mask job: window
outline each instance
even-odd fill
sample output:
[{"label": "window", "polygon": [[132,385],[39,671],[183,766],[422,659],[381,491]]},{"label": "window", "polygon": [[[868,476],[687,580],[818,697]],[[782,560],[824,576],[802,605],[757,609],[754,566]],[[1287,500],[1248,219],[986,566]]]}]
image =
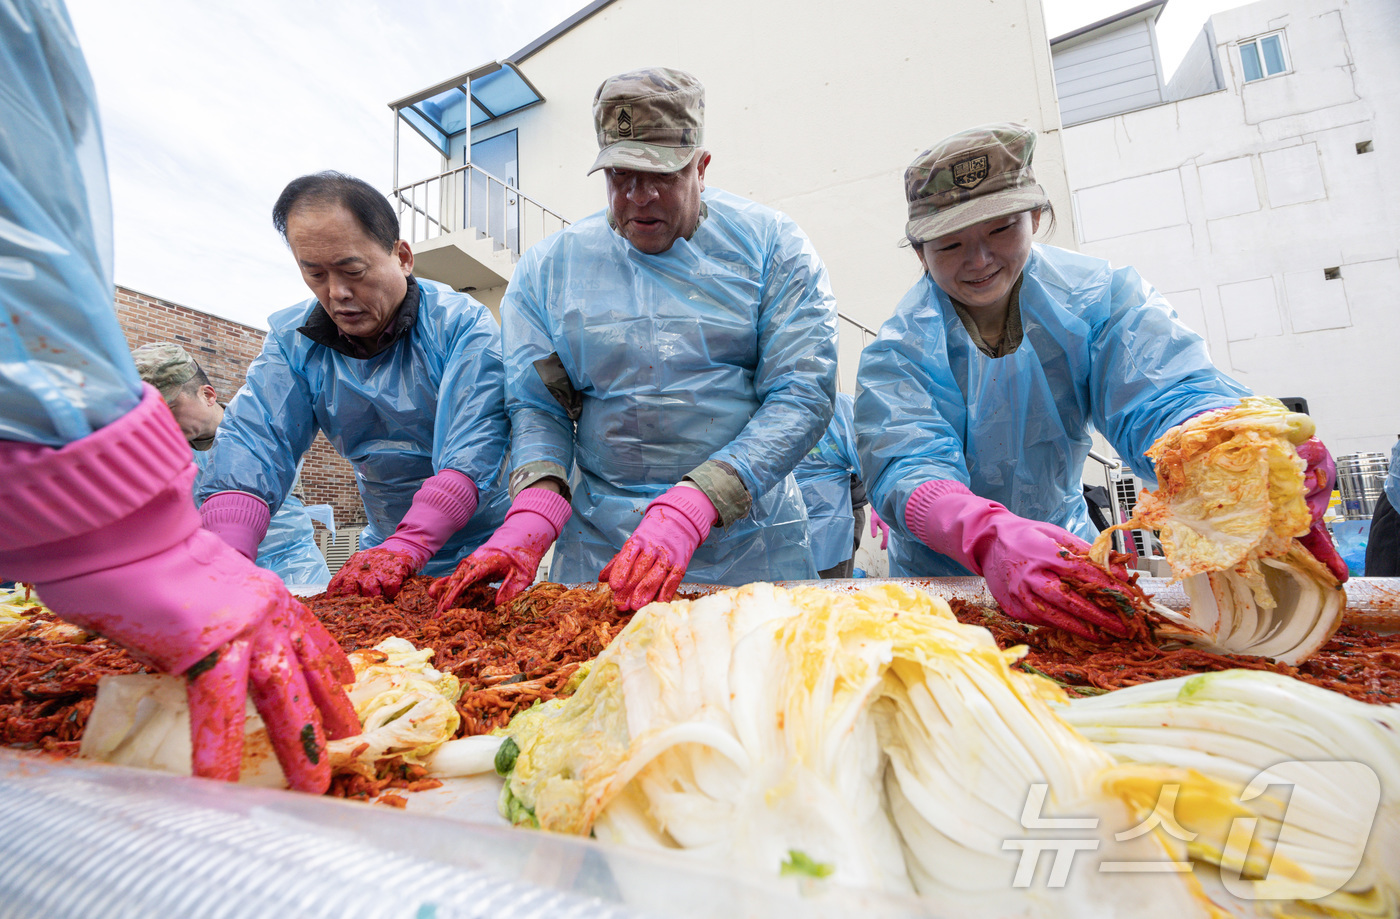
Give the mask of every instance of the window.
[{"label": "window", "polygon": [[1238,45],[1245,82],[1256,81],[1282,73],[1288,69],[1282,31],[1242,42]]}]

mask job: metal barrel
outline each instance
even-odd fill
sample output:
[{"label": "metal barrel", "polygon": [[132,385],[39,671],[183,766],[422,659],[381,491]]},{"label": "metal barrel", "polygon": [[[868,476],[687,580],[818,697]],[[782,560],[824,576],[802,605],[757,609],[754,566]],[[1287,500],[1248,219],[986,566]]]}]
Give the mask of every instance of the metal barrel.
[{"label": "metal barrel", "polygon": [[1376,502],[1382,493],[1390,459],[1383,453],[1355,453],[1341,456],[1336,459],[1338,485],[1343,503],[1343,519],[1369,519],[1373,514]]}]

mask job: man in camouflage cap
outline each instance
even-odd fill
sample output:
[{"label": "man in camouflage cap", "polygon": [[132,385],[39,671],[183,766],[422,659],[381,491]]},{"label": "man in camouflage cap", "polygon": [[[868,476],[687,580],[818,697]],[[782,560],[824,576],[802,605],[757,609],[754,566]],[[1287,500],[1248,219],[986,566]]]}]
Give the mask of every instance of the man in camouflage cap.
[{"label": "man in camouflage cap", "polygon": [[206,451],[211,448],[224,411],[203,369],[184,348],[172,341],[144,344],[133,351],[132,356],[141,378],[156,388],[165,400],[185,437],[196,451]]},{"label": "man in camouflage cap", "polygon": [[[224,417],[224,408],[207,376],[196,360],[179,344],[172,342],[155,342],[133,349],[132,356],[141,378],[159,391],[192,449],[199,472],[195,480],[193,492],[197,494],[208,467],[218,428]],[[257,545],[255,564],[277,574],[288,584],[319,584],[329,581],[330,573],[324,557],[316,543],[312,519],[299,495],[301,487],[299,471],[290,491],[276,513],[272,515],[265,535]]]},{"label": "man in camouflage cap", "polygon": [[703,142],[704,88],[691,74],[666,68],[653,68],[618,75],[603,82],[595,94],[593,111],[600,152],[588,174],[607,167],[661,173],[675,173],[691,163]]},{"label": "man in camouflage cap", "polygon": [[637,249],[650,255],[666,251],[679,238],[689,239],[698,227],[706,208],[701,199],[706,169],[712,157],[703,148],[704,89],[689,73],[665,68],[652,68],[611,76],[596,91],[593,112],[600,152],[588,174],[605,169],[610,226]]},{"label": "man in camouflage cap", "polygon": [[[561,582],[606,579],[621,609],[670,598],[683,577],[702,584],[816,577],[802,496],[790,472],[826,430],[832,416],[836,365],[836,308],[824,267],[807,238],[789,218],[761,205],[705,186],[704,87],[689,72],[649,67],[610,77],[599,86],[592,109],[600,152],[589,171],[604,171],[607,209],[575,223],[527,251],[517,266],[503,302],[507,406],[512,418],[512,514],[503,528],[458,568],[453,590],[486,578],[528,584],[545,550],[558,539],[550,578]],[[533,528],[506,529],[527,519],[538,522]]]},{"label": "man in camouflage cap", "polygon": [[1049,206],[1048,198],[1030,168],[1035,146],[1035,131],[1019,124],[994,124],[957,133],[919,155],[904,173],[909,218],[906,228],[907,239],[916,244],[955,233],[980,222]]}]

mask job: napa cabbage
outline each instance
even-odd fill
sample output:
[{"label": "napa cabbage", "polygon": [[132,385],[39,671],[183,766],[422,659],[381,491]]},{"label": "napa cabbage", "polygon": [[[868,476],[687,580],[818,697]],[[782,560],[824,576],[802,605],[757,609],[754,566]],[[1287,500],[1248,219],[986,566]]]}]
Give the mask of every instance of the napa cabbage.
[{"label": "napa cabbage", "polygon": [[1024,649],[1000,650],[987,630],[959,623],[941,598],[889,584],[846,595],[809,586],[790,590],[755,584],[690,601],[652,604],[641,611],[598,658],[575,694],[517,714],[505,731],[514,748],[501,798],[501,812],[514,823],[630,845],[669,850],[772,876],[791,875],[938,898],[945,909],[970,914],[1032,914],[1075,916],[1119,916],[1131,901],[1140,916],[1199,914],[1207,904],[1189,876],[1125,876],[1097,870],[1107,860],[1164,861],[1168,850],[1153,832],[1122,842],[1102,830],[1091,831],[1095,850],[1079,852],[1068,884],[1074,897],[1012,887],[1023,853],[1006,842],[1027,838],[1026,807],[1034,786],[1044,789],[1035,818],[1093,820],[1093,827],[1127,827],[1137,821],[1137,804],[1095,778],[1116,764],[1054,714],[1064,694],[1049,681],[1011,669]]},{"label": "napa cabbage", "polygon": [[47,612],[46,608],[32,593],[31,588],[23,585],[8,591],[0,590],[0,639],[23,636],[58,642],[77,643],[88,641],[93,634],[67,622],[34,618],[36,613]]},{"label": "napa cabbage", "polygon": [[[1372,705],[1272,672],[1233,670],[1149,683],[1071,702],[1062,713],[1066,721],[1123,765],[1104,780],[1143,802],[1159,793],[1161,766],[1181,770],[1184,787],[1207,778],[1225,786],[1241,813],[1233,815],[1213,807],[1204,814],[1195,811],[1188,796],[1178,797],[1176,815],[1199,832],[1193,839],[1171,841],[1193,860],[1218,867],[1231,884],[1229,893],[1263,901],[1306,900],[1309,914],[1366,917],[1396,916],[1400,911],[1400,876],[1395,855],[1400,849],[1400,707]],[[1134,789],[1141,766],[1151,767],[1149,787]]]},{"label": "napa cabbage", "polygon": [[363,725],[362,734],[326,743],[333,772],[354,771],[373,776],[377,760],[400,755],[406,762],[421,763],[454,735],[461,722],[455,704],[462,691],[457,677],[438,671],[429,664],[434,652],[430,649],[418,649],[404,639],[390,636],[370,651],[352,652],[349,656],[356,682],[345,690]]},{"label": "napa cabbage", "polygon": [[1296,665],[1328,641],[1340,623],[1346,597],[1337,579],[1296,540],[1307,534],[1313,521],[1305,500],[1304,464],[1295,447],[1313,436],[1314,426],[1309,416],[1290,412],[1274,398],[1247,397],[1234,407],[1200,414],[1164,433],[1146,453],[1155,462],[1159,489],[1141,493],[1131,519],[1099,534],[1090,556],[1106,567],[1112,530],[1144,528],[1159,530],[1165,556],[1192,601],[1185,615],[1158,608],[1173,625],[1167,635],[1220,651],[1258,655]]}]

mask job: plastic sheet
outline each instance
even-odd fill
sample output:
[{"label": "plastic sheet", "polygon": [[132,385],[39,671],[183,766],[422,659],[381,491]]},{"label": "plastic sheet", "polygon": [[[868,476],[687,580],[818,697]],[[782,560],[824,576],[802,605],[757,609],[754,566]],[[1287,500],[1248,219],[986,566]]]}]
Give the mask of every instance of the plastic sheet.
[{"label": "plastic sheet", "polygon": [[637,851],[581,839],[395,811],[384,807],[77,762],[58,763],[0,750],[0,917],[7,919],[72,919],[164,916],[262,919],[267,916],[402,919],[618,919],[647,916],[681,919],[739,919],[795,916],[888,919],[936,916],[932,903],[823,884],[738,877],[680,856]]},{"label": "plastic sheet", "polygon": [[855,538],[850,476],[859,474],[859,461],[856,456],[853,417],[854,400],[850,394],[838,393],[835,404],[835,414],[826,432],[793,471],[806,503],[813,553],[818,571],[823,571],[849,559],[854,551]]}]

